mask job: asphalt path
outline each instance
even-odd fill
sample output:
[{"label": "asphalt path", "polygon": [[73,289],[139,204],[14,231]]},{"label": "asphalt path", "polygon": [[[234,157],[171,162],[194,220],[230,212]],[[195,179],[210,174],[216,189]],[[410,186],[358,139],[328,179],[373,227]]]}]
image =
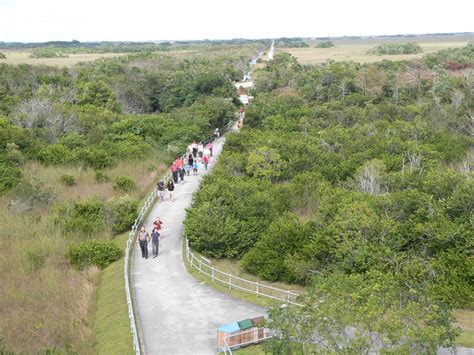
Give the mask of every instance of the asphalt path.
[{"label": "asphalt path", "polygon": [[[160,244],[159,256],[155,259],[151,255],[151,245],[149,244],[149,259],[142,258],[139,245],[135,246],[132,264],[132,276],[136,305],[136,312],[140,328],[144,354],[216,354],[217,330],[222,325],[266,314],[266,309],[222,293],[198,281],[188,274],[183,263],[182,245],[183,223],[186,214],[185,209],[191,206],[193,192],[198,190],[202,176],[206,174],[201,164],[198,176],[185,177],[184,184],[176,184],[174,202],[170,201],[166,191],[165,200],[154,205],[144,224],[147,231],[151,233],[153,221],[159,216],[163,222]],[[214,145],[214,156],[211,160],[210,170],[215,163],[224,143],[224,138],[220,138]]]}]

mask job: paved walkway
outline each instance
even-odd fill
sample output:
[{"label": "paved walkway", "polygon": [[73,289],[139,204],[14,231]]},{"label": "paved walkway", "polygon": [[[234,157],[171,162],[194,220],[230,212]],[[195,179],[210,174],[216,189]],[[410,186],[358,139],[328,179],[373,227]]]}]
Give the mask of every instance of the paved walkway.
[{"label": "paved walkway", "polygon": [[[170,202],[165,191],[165,201],[156,203],[144,224],[150,233],[153,220],[159,216],[163,222],[163,230],[161,236],[159,256],[155,259],[150,256],[146,259],[141,258],[141,252],[138,244],[134,251],[132,266],[132,274],[137,310],[137,317],[142,333],[142,339],[145,354],[213,354],[217,352],[216,343],[218,326],[252,317],[266,314],[266,309],[221,293],[203,283],[199,282],[187,273],[183,264],[182,245],[183,222],[185,218],[185,209],[191,205],[192,195],[198,188],[204,170],[201,166],[198,176],[185,177],[184,184],[176,184],[175,202]],[[211,169],[215,162],[215,157],[222,151],[223,137],[214,146],[214,156],[211,160]],[[151,245],[148,253],[151,255]]]}]

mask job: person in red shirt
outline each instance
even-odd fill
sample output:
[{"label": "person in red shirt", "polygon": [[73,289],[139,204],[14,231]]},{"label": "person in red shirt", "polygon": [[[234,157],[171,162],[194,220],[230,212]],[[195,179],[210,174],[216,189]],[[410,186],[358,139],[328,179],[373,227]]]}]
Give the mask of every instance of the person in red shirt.
[{"label": "person in red shirt", "polygon": [[159,217],[157,217],[153,223],[155,229],[159,232],[161,231],[163,222],[161,221]]}]

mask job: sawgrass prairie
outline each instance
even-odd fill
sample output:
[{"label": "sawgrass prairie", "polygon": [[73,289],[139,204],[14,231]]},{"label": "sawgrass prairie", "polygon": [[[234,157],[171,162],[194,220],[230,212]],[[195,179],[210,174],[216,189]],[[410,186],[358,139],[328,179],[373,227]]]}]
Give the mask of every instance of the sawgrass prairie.
[{"label": "sawgrass prairie", "polygon": [[[420,58],[426,54],[436,52],[443,49],[455,47],[462,47],[474,40],[474,35],[464,35],[462,36],[444,36],[422,37],[403,37],[371,39],[337,40],[333,40],[335,46],[330,48],[315,48],[315,44],[319,41],[308,41],[310,48],[275,48],[276,52],[281,51],[287,52],[296,57],[301,64],[314,64],[323,63],[328,60],[345,61],[353,61],[361,63],[367,63],[385,60],[406,60]],[[386,55],[380,56],[366,53],[379,44],[388,43],[394,43],[413,42],[419,43],[423,51],[422,53],[401,55]]]}]

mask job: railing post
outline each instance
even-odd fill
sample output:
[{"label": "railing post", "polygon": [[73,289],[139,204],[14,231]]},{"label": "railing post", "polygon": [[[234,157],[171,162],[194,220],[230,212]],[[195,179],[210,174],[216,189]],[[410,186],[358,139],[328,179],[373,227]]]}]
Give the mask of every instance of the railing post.
[{"label": "railing post", "polygon": [[233,289],[232,288],[232,279],[230,274],[229,276],[229,290]]},{"label": "railing post", "polygon": [[257,280],[256,285],[256,292],[258,298],[259,296],[259,284]]},{"label": "railing post", "polygon": [[211,276],[212,282],[215,282],[214,277],[215,279],[215,271],[214,267],[211,267]]},{"label": "railing post", "polygon": [[289,303],[290,301],[290,292],[291,291],[287,290],[287,299]]},{"label": "railing post", "polygon": [[199,273],[201,273],[202,265],[202,261],[199,260]]}]

